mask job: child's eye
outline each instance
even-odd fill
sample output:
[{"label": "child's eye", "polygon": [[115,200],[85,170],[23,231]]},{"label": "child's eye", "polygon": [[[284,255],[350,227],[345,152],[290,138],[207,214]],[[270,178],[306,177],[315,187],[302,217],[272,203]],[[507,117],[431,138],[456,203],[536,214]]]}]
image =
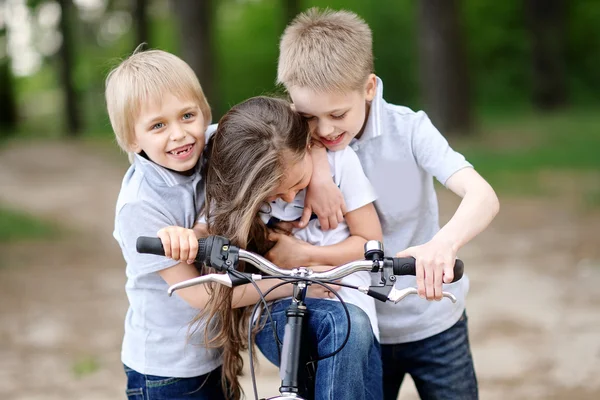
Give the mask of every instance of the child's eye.
[{"label": "child's eye", "polygon": [[342,113],[344,114],[337,115],[333,115],[331,116],[332,118],[337,120],[342,119],[346,116],[347,112]]},{"label": "child's eye", "polygon": [[315,117],[313,116],[302,115],[303,118],[308,121],[315,119]]},{"label": "child's eye", "polygon": [[153,130],[157,130],[163,128],[165,126],[164,123],[160,122],[155,124],[150,128]]},{"label": "child's eye", "polygon": [[183,119],[190,119],[194,117],[194,113],[189,112],[184,114],[183,115]]}]

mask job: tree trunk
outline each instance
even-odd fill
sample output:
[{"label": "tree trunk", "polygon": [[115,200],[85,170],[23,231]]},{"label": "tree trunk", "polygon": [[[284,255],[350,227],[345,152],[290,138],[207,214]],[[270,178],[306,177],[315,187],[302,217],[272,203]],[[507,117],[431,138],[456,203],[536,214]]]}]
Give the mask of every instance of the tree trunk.
[{"label": "tree trunk", "polygon": [[[15,95],[11,71],[10,70],[10,59],[5,48],[3,52],[5,53],[4,58],[0,58],[0,137],[14,133],[17,123],[17,111]],[[0,29],[0,42],[6,43],[6,33],[5,29]]]},{"label": "tree trunk", "polygon": [[288,24],[299,14],[300,10],[300,1],[298,0],[283,0],[283,5],[285,22],[286,26]]},{"label": "tree trunk", "polygon": [[218,104],[214,69],[213,66],[216,60],[213,50],[212,34],[213,30],[213,2],[210,0],[174,0],[172,3],[179,22],[179,26],[181,39],[181,56],[191,67],[195,72],[199,79],[205,94],[210,104]]},{"label": "tree trunk", "polygon": [[74,60],[73,59],[73,38],[71,28],[70,18],[72,7],[72,0],[58,0],[61,7],[60,29],[63,37],[63,42],[59,51],[59,55],[61,63],[61,67],[60,76],[65,96],[65,109],[68,133],[71,137],[79,136],[81,132],[81,123],[78,104],[77,94],[74,86],[73,77]]},{"label": "tree trunk", "polygon": [[149,33],[147,13],[148,0],[133,0],[133,18],[135,27],[136,39],[136,47],[143,43],[148,44],[150,48],[152,46],[149,42]]},{"label": "tree trunk", "polygon": [[566,105],[567,101],[566,68],[565,64],[566,18],[567,6],[565,0],[528,0],[526,12],[530,31],[532,63],[532,102],[538,109],[545,110],[557,109]]},{"label": "tree trunk", "polygon": [[420,75],[425,108],[434,124],[445,134],[460,133],[467,133],[471,125],[470,88],[468,78],[466,57],[459,18],[459,5],[458,0],[419,0],[418,15],[418,26],[420,69]]}]

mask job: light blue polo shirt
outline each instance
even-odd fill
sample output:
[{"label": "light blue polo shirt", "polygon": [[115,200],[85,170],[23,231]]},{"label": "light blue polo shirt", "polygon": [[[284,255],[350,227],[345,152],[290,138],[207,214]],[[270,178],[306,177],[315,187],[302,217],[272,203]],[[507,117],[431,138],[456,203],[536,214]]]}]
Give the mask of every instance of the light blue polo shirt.
[{"label": "light blue polo shirt", "polygon": [[[375,203],[382,225],[386,255],[391,256],[408,247],[427,243],[439,230],[438,202],[433,183],[433,177],[443,184],[455,173],[463,168],[472,167],[463,156],[452,149],[424,112],[414,112],[409,108],[388,104],[383,98],[383,82],[377,77],[377,92],[370,109],[367,124],[361,137],[350,144],[358,155],[365,173],[375,188],[378,198]],[[390,344],[410,342],[430,337],[449,328],[457,322],[465,307],[465,297],[470,285],[466,274],[458,283],[444,285],[444,290],[452,292],[459,300],[455,305],[445,298],[441,301],[428,301],[417,296],[409,296],[397,304],[376,302],[381,344]],[[416,277],[400,277],[395,285],[399,288],[416,285]]]},{"label": "light blue polo shirt", "polygon": [[178,296],[169,297],[167,293],[168,285],[157,272],[173,266],[179,262],[165,257],[136,253],[136,241],[139,236],[156,236],[158,230],[167,226],[193,227],[204,201],[204,187],[198,167],[194,174],[187,176],[162,167],[136,154],[133,163],[125,175],[117,202],[114,235],[122,250],[126,263],[126,289],[129,305],[125,320],[125,331],[122,348],[122,362],[139,373],[159,376],[184,378],[204,375],[221,365],[220,350],[204,348],[204,323],[192,336],[188,338],[188,325],[199,312]]}]

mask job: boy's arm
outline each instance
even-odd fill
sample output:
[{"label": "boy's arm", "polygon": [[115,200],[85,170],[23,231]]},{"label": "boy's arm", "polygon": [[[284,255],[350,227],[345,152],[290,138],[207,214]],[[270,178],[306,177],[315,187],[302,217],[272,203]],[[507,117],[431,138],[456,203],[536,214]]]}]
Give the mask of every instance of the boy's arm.
[{"label": "boy's arm", "polygon": [[499,201],[492,187],[471,167],[460,169],[445,182],[447,187],[463,199],[454,215],[442,229],[428,242],[422,245],[409,248],[397,254],[398,257],[413,256],[417,261],[417,280],[419,295],[430,300],[435,299],[439,301],[442,297],[442,283],[450,283],[453,278],[453,268],[458,250],[486,228],[499,211]]},{"label": "boy's arm", "polygon": [[274,236],[278,243],[267,255],[277,264],[286,267],[295,267],[301,265],[338,265],[364,257],[364,243],[369,240],[382,240],[382,232],[380,222],[373,203],[377,197],[374,189],[365,175],[357,156],[349,147],[335,153],[336,183],[340,183],[340,189],[350,210],[345,217],[351,236],[338,244],[314,246],[286,235]]},{"label": "boy's arm", "polygon": [[335,266],[356,260],[364,258],[364,244],[369,240],[382,240],[382,232],[380,223],[373,202],[346,214],[346,219],[351,235],[343,241],[333,245],[315,246],[291,236],[273,232],[269,236],[269,240],[278,242],[265,256],[280,267],[289,269],[301,266],[317,266],[328,265]]},{"label": "boy's arm", "polygon": [[346,209],[344,198],[340,190],[335,184],[332,179],[329,163],[327,157],[327,150],[323,147],[316,144],[311,147],[311,153],[313,164],[313,174],[307,190],[303,214],[297,225],[300,229],[307,225],[313,212],[318,216],[321,227],[324,230],[334,229],[344,220],[344,216]]},{"label": "boy's arm", "polygon": [[[182,262],[170,268],[159,271],[160,276],[164,279],[166,283],[170,286],[180,282],[200,276],[200,274],[195,266]],[[203,309],[209,303],[210,295],[204,285],[198,285],[179,290],[175,293],[178,295],[192,307],[198,309]],[[237,308],[252,305],[260,301],[260,297],[255,288],[252,284],[246,284],[233,288],[232,308]],[[270,294],[264,298],[268,301],[286,297],[293,295],[291,285],[284,285],[270,292]],[[309,297],[324,298],[332,297],[330,293],[319,285],[311,285]],[[263,293],[282,281],[273,279],[273,280],[262,280],[255,282]]]},{"label": "boy's arm", "polygon": [[[169,286],[201,275],[194,263],[198,248],[197,232],[209,234],[204,223],[197,223],[193,229],[172,226],[161,229],[158,233],[165,250],[165,256],[181,262],[171,267],[157,272]],[[194,308],[202,309],[208,303],[210,296],[203,284],[179,290],[178,295]],[[245,284],[233,289],[232,307],[236,308],[255,304],[261,299],[253,284]],[[270,300],[291,296],[291,286],[285,285],[274,290],[265,299]],[[310,289],[309,297],[316,297],[321,298],[331,296],[329,292],[320,285],[314,285],[315,287]],[[264,292],[282,281],[276,280],[256,282],[260,290]]]}]

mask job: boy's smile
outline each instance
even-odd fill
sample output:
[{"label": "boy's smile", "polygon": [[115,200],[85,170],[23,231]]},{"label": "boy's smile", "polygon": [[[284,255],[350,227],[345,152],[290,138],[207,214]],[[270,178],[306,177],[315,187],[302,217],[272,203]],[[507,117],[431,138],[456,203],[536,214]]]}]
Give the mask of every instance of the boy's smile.
[{"label": "boy's smile", "polygon": [[373,74],[367,79],[364,90],[351,90],[344,92],[318,92],[306,87],[290,87],[288,91],[294,104],[295,110],[308,120],[313,137],[319,140],[328,150],[335,151],[344,149],[351,142],[354,137],[360,137],[368,115],[368,103],[373,100],[376,92],[376,78]]},{"label": "boy's smile", "polygon": [[204,149],[204,136],[206,125],[202,114],[197,104],[190,100],[182,100],[171,94],[165,94],[160,101],[149,102],[143,103],[135,124],[135,142],[132,150],[138,153],[142,151],[154,162],[166,168],[180,172],[189,171],[195,167]]}]

